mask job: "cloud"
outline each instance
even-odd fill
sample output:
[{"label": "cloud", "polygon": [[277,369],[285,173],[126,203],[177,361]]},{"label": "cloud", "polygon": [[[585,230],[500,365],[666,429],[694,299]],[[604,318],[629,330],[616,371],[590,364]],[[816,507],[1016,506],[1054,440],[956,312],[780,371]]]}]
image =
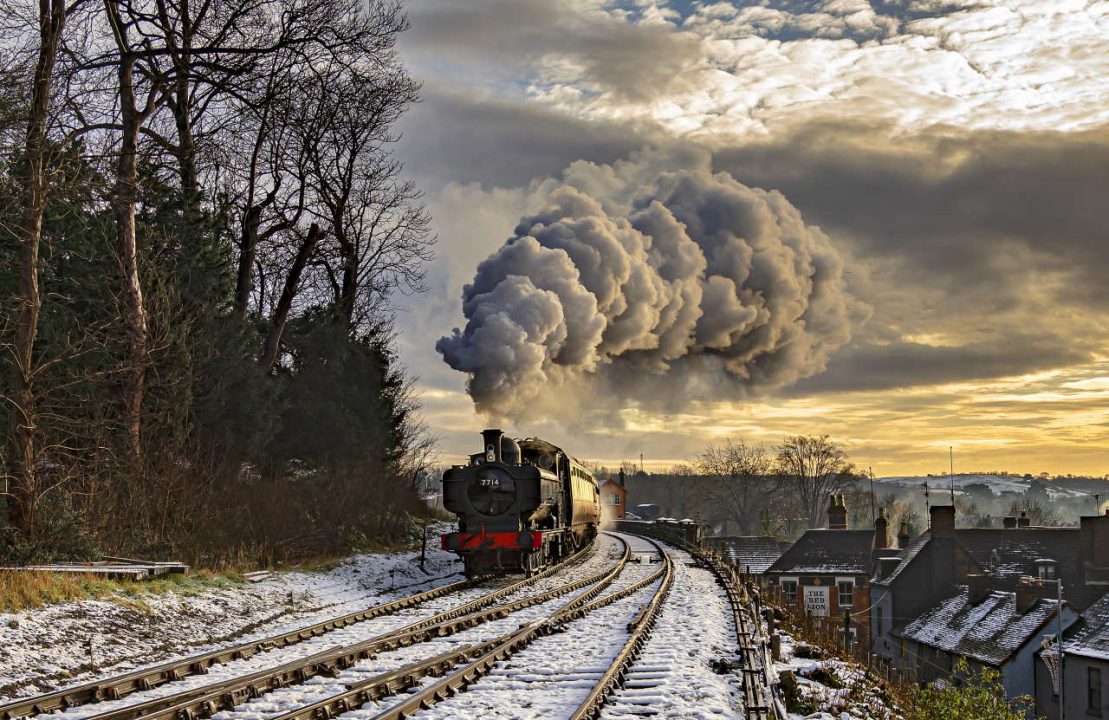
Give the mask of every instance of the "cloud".
[{"label": "cloud", "polygon": [[1104,281],[1106,243],[1104,198],[1109,191],[1109,127],[1076,133],[955,132],[951,130],[886,141],[886,126],[821,123],[773,141],[716,150],[715,163],[745,182],[779,189],[811,219],[839,238],[849,263],[851,284],[875,303],[877,317],[868,327],[873,339],[888,341],[904,335],[944,335],[944,345],[988,342],[1017,354],[1026,343],[1021,340],[1035,333],[1076,348],[1088,341],[1104,343],[1109,331],[1104,312],[1109,306],[1109,290]]},{"label": "cloud", "polygon": [[561,93],[579,97],[589,94],[606,94],[634,102],[649,101],[663,93],[683,87],[687,70],[700,61],[703,47],[696,36],[659,23],[629,23],[621,13],[608,10],[601,3],[536,0],[473,0],[462,4],[454,0],[418,0],[408,5],[411,32],[405,43],[420,52],[451,55],[454,67],[435,70],[468,78],[483,77],[487,83],[509,93],[531,90],[538,92],[559,88]]},{"label": "cloud", "polygon": [[649,396],[638,392],[633,399],[648,404],[673,394],[689,399],[689,368],[697,366],[697,386],[727,385],[736,397],[749,388],[780,386],[817,373],[869,313],[869,309],[845,290],[842,259],[824,232],[806,224],[798,211],[781,194],[747,187],[726,174],[712,174],[708,153],[688,151],[681,153],[645,152],[611,166],[580,162],[567,169],[561,183],[544,187],[546,207],[521,221],[509,241],[479,265],[473,281],[462,291],[466,327],[438,340],[436,348],[452,368],[468,374],[470,392],[479,410],[513,417],[528,411],[536,401],[588,388],[592,404],[604,406],[603,394],[616,397],[645,383],[653,388]]},{"label": "cloud", "polygon": [[595,121],[576,117],[541,104],[474,96],[432,84],[422,90],[422,101],[406,114],[401,123],[403,135],[399,150],[408,170],[429,184],[462,183],[476,182],[505,188],[525,186],[533,179],[557,175],[572,162],[586,158],[602,163],[612,162],[660,137],[659,129],[649,123],[636,121],[621,122]]}]

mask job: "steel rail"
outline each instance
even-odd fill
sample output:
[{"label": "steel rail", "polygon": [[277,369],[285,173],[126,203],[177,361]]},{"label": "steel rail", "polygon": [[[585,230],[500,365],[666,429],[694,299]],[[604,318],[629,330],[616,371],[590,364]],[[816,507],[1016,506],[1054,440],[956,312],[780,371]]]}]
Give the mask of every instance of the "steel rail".
[{"label": "steel rail", "polygon": [[[414,662],[397,669],[348,685],[346,691],[274,717],[268,720],[328,720],[344,713],[359,709],[368,704],[412,689],[425,677],[438,677],[444,675],[460,663],[471,661],[493,651],[500,645],[510,641],[518,631],[514,631],[475,645],[463,645],[428,659]],[[544,634],[556,631],[562,625],[637,592],[658,580],[666,570],[661,568],[650,576],[610,594],[592,601],[560,618],[558,622],[551,621],[540,631]]]},{"label": "steel rail", "polygon": [[[540,636],[555,631],[567,622],[583,617],[589,612],[631,594],[663,577],[663,582],[650,604],[658,606],[672,582],[672,565],[668,559],[662,568],[651,576],[600,599],[590,602],[616,579],[624,567],[614,568],[607,577],[557,610],[549,617],[526,624],[518,630],[477,648],[466,648],[466,654],[475,653],[477,657],[443,679],[413,694],[402,702],[374,715],[372,720],[402,720],[463,690],[490,672],[497,663],[506,660]],[[328,717],[322,713],[311,717],[317,720]],[[375,698],[367,692],[367,700]],[[439,661],[442,657],[432,659]]]},{"label": "steel rail", "polygon": [[[398,629],[351,645],[335,647],[266,669],[111,711],[87,716],[84,720],[191,720],[210,717],[219,711],[232,709],[243,702],[263,695],[276,689],[301,682],[318,675],[334,675],[357,662],[380,653],[428,641],[436,637],[446,636],[493,619],[503,618],[513,611],[567,593],[594,581],[605,573],[557,587],[550,591],[502,605],[488,608],[495,601],[565,567],[562,564],[466,603]],[[629,554],[626,544],[622,563],[627,561]]]},{"label": "steel rail", "polygon": [[[276,635],[168,662],[93,682],[16,700],[0,705],[0,720],[22,720],[42,714],[107,700],[115,700],[139,691],[146,690],[193,675],[204,674],[213,666],[251,657],[259,653],[291,646],[334,630],[375,618],[389,615],[474,586],[488,578],[473,578],[453,583]],[[561,562],[531,576],[454,609],[466,614],[495,602],[501,598],[582,560],[592,548],[591,544]],[[135,707],[155,707],[166,704],[152,701]],[[122,709],[119,718],[138,717],[125,713]]]},{"label": "steel rail", "polygon": [[658,550],[664,560],[664,577],[662,583],[649,602],[639,610],[627,626],[629,638],[585,699],[571,716],[571,720],[583,720],[597,718],[614,688],[622,683],[628,670],[635,661],[650,635],[665,600],[671,589],[674,579],[673,562],[669,555],[657,542],[648,539]]}]

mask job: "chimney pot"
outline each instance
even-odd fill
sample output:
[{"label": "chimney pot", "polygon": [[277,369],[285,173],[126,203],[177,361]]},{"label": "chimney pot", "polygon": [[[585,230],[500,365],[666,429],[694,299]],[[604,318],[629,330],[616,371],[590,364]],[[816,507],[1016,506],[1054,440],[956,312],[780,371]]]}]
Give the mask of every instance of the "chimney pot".
[{"label": "chimney pot", "polygon": [[908,547],[910,540],[910,535],[907,522],[901,521],[898,536],[898,545],[901,549]]},{"label": "chimney pot", "polygon": [[848,525],[847,520],[847,510],[844,495],[840,494],[833,494],[828,509],[828,529],[847,529]]}]

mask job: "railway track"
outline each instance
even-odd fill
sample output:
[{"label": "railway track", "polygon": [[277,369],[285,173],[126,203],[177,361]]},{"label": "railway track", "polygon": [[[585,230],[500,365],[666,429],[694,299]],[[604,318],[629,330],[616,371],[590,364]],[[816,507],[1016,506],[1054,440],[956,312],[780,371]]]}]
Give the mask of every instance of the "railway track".
[{"label": "railway track", "polygon": [[[299,644],[349,626],[416,608],[433,600],[478,587],[481,580],[463,580],[276,635],[164,663],[105,679],[0,704],[0,720],[18,720],[95,703],[119,700],[137,692],[146,691],[193,676],[207,674],[211,668]],[[592,550],[590,546],[552,567],[421,621],[407,625],[400,631],[388,632],[366,645],[373,652],[405,643],[413,633],[470,615],[584,560]],[[348,653],[326,652],[312,654],[300,662],[307,670],[297,669],[298,663],[285,663],[275,672],[250,674],[253,679],[263,678],[274,687],[311,676],[312,672],[331,672],[333,668],[351,661]],[[178,705],[179,693],[92,716],[113,720],[127,720],[145,716]],[[199,715],[184,713],[176,720],[189,720]],[[251,692],[262,693],[265,686],[255,683]],[[191,695],[204,695],[199,689],[184,691]]]},{"label": "railway track", "polygon": [[[666,706],[663,697],[677,687],[696,687],[702,676],[689,675],[693,653],[679,637],[690,596],[701,598],[706,592],[718,596],[714,619],[700,625],[716,627],[717,641],[729,645],[730,623],[723,627],[715,618],[731,616],[740,645],[739,658],[754,669],[760,665],[751,643],[741,641],[757,632],[741,598],[721,574],[726,568],[705,566],[705,558],[667,549],[648,537],[615,537],[595,543],[604,549],[585,562],[568,563],[356,642],[339,644],[296,658],[272,658],[265,667],[173,692],[124,705],[111,701],[56,716],[58,720],[205,720],[219,714],[219,720],[330,720],[356,710],[359,720],[398,720],[416,715],[430,719],[472,717],[568,717],[572,720],[651,714]],[[773,717],[756,675],[743,670],[744,711],[748,720],[762,720]],[[658,662],[672,647],[681,653],[675,664],[687,675],[677,678]],[[726,591],[726,602],[704,570],[717,574]],[[442,588],[437,598],[452,597],[451,586],[463,589],[464,582]],[[687,589],[690,573],[698,573],[698,592]],[[431,604],[427,592],[403,600]],[[741,693],[738,684],[730,686],[736,704]],[[654,633],[665,606],[668,619]],[[666,602],[677,585],[676,601]],[[184,665],[197,658],[167,664]]]},{"label": "railway track", "polygon": [[[434,668],[443,672],[443,677],[429,684],[414,681],[410,693],[388,699],[384,693],[361,699],[363,703],[376,699],[382,704],[372,720],[397,720],[427,713],[431,718],[508,717],[560,717],[595,717],[614,685],[618,683],[645,640],[673,580],[674,566],[664,551],[653,541],[636,539],[652,548],[649,553],[637,552],[635,556],[652,555],[658,559],[657,564],[625,563],[608,577],[566,603],[525,624],[473,646],[458,649],[420,664],[428,668],[445,659],[452,669]],[[272,720],[319,720],[328,714],[314,714],[307,708]],[[562,667],[566,661],[588,664],[589,668]],[[441,710],[433,706],[463,692],[455,701],[446,703]],[[603,668],[590,665],[596,657],[606,659]],[[620,648],[613,651],[612,638],[618,635]],[[493,676],[486,682],[477,682],[486,675]],[[404,693],[403,685],[390,692]],[[343,710],[332,705],[327,712]],[[382,676],[381,681],[397,679]]]}]

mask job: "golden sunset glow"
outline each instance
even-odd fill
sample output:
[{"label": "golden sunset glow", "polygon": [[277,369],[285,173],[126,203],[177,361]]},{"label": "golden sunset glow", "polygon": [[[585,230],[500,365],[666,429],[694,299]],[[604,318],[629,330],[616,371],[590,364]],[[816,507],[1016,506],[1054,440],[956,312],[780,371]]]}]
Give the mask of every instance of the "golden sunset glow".
[{"label": "golden sunset glow", "polygon": [[[444,441],[446,460],[470,450],[476,430],[492,422],[518,434],[553,435],[588,459],[611,464],[643,456],[649,469],[688,461],[709,443],[737,438],[769,445],[790,434],[827,433],[847,448],[853,462],[883,475],[946,472],[951,447],[957,470],[1109,474],[1109,309],[1103,205],[1109,149],[1109,58],[1103,50],[1105,1],[1079,6],[1048,0],[913,6],[899,15],[864,2],[754,5],[679,1],[482,2],[463,13],[446,0],[426,0],[411,7],[412,30],[401,49],[424,83],[425,101],[406,122],[419,143],[402,142],[406,162],[428,190],[441,244],[430,294],[401,304],[401,354],[418,376],[429,423]],[[460,357],[466,335],[453,342],[455,370],[447,366],[435,340],[467,325],[460,298],[479,265],[512,237],[518,222],[543,208],[561,184],[600,199],[610,215],[622,201],[614,187],[649,165],[662,173],[705,163],[745,187],[777,191],[843,262],[836,333],[820,335],[796,370],[765,380],[747,371],[790,352],[786,343],[737,372],[694,343],[694,357],[667,361],[668,371],[642,371],[602,346],[599,364],[570,372],[552,355],[540,368],[550,393],[521,386],[533,405],[488,400],[479,414],[465,386],[475,368]],[[798,322],[804,333],[831,321],[814,310]]]}]

